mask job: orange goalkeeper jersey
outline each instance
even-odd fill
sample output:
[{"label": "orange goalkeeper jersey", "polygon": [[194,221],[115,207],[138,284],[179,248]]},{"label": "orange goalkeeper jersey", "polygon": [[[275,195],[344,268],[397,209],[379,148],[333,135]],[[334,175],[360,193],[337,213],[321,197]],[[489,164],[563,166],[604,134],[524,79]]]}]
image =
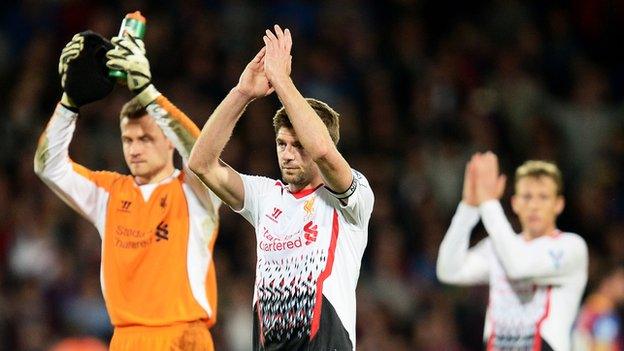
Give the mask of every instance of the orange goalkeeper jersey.
[{"label": "orange goalkeeper jersey", "polygon": [[[113,324],[117,327],[138,325],[149,326],[163,326],[187,321],[204,320],[211,326],[216,320],[217,293],[213,257],[214,242],[217,236],[219,200],[189,172],[176,170],[171,176],[156,184],[137,185],[132,176],[103,171],[92,171],[70,160],[67,151],[74,131],[77,114],[59,104],[39,142],[35,158],[35,170],[45,183],[69,205],[94,224],[102,239],[101,285],[107,308]],[[200,129],[162,95],[146,108],[186,161]]]}]

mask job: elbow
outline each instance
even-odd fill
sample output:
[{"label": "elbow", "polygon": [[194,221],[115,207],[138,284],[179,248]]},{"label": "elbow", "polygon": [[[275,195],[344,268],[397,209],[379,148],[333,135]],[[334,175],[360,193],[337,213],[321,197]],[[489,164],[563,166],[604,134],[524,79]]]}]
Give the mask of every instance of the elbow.
[{"label": "elbow", "polygon": [[331,149],[328,147],[322,145],[318,145],[314,150],[312,153],[312,158],[316,163],[325,161],[327,159]]},{"label": "elbow", "polygon": [[438,281],[442,283],[449,284],[450,284],[454,283],[453,276],[450,272],[451,271],[450,269],[440,262],[438,262],[436,266],[436,276]]},{"label": "elbow", "polygon": [[199,176],[203,175],[207,173],[207,169],[202,163],[196,162],[191,162],[190,158],[187,166],[190,171],[196,175]]},{"label": "elbow", "polygon": [[35,160],[33,169],[35,174],[39,177],[41,177],[43,172],[42,166],[41,168],[37,163],[36,158]]},{"label": "elbow", "polygon": [[43,157],[43,153],[39,150],[37,150],[33,161],[33,165],[34,173],[40,178],[44,178],[45,172],[44,174],[45,162],[45,158]]},{"label": "elbow", "polygon": [[194,173],[197,174],[201,174],[206,173],[208,167],[207,166],[208,164],[205,159],[202,159],[201,155],[200,155],[196,152],[194,147],[189,156],[187,167]]},{"label": "elbow", "polygon": [[441,283],[446,284],[457,284],[457,282],[451,274],[448,274],[448,272],[440,272],[439,269],[436,273],[437,280]]},{"label": "elbow", "polygon": [[200,160],[196,156],[194,153],[191,153],[189,158],[188,161],[187,167],[194,173],[201,173],[201,169],[202,165]]},{"label": "elbow", "polygon": [[438,266],[436,270],[436,276],[438,281],[442,283],[446,283],[446,284],[450,283],[450,278],[446,273],[441,270],[439,266]]}]

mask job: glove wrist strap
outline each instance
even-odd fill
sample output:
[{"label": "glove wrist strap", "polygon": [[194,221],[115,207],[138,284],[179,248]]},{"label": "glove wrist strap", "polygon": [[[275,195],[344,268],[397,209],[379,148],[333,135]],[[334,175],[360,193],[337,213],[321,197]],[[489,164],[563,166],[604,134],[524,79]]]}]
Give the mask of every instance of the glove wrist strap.
[{"label": "glove wrist strap", "polygon": [[155,87],[153,84],[150,84],[145,88],[139,93],[138,93],[136,97],[141,104],[141,105],[145,107],[157,99],[161,94]]},{"label": "glove wrist strap", "polygon": [[60,101],[61,104],[68,109],[74,111],[74,112],[78,112],[78,108],[75,104],[70,98],[67,93],[64,92]]}]

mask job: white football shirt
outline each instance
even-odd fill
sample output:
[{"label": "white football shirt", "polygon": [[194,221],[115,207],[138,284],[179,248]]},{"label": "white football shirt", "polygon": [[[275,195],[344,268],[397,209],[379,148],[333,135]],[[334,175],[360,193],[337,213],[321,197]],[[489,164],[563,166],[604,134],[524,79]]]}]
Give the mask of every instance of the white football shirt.
[{"label": "white football shirt", "polygon": [[[478,208],[460,204],[440,248],[437,266],[438,277],[442,282],[461,285],[490,284],[490,294],[485,323],[484,338],[487,350],[540,350],[543,340],[556,351],[570,351],[570,335],[587,279],[588,254],[586,243],[579,235],[557,231],[551,235],[547,235],[528,241],[513,231],[499,202],[494,200],[485,202]],[[469,241],[471,232],[478,222],[480,216],[489,236],[469,250]]]},{"label": "white football shirt", "polygon": [[320,348],[355,349],[356,299],[355,293],[362,257],[368,239],[368,223],[373,209],[374,195],[365,177],[353,169],[353,184],[345,194],[335,194],[323,186],[294,193],[289,192],[288,187],[280,181],[264,177],[241,175],[245,191],[244,207],[238,212],[254,226],[257,240],[257,260],[254,296],[255,324],[255,345],[263,345],[261,349],[296,348],[304,346],[315,349]]}]

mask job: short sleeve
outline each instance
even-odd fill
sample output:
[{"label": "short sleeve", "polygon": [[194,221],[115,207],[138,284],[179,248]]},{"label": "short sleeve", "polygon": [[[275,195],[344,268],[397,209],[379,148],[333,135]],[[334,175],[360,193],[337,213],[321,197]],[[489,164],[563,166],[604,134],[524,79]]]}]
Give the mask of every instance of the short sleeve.
[{"label": "short sleeve", "polygon": [[269,193],[272,190],[279,186],[281,189],[281,183],[278,181],[270,178],[259,176],[255,176],[240,174],[244,187],[244,201],[243,208],[239,210],[233,210],[242,216],[256,228],[259,221],[259,214],[262,210],[262,201]]},{"label": "short sleeve", "polygon": [[353,178],[351,186],[344,193],[338,194],[326,188],[338,201],[340,210],[344,215],[347,221],[355,225],[366,225],[370,218],[374,203],[374,195],[367,179],[363,174],[356,170],[352,169]]}]

